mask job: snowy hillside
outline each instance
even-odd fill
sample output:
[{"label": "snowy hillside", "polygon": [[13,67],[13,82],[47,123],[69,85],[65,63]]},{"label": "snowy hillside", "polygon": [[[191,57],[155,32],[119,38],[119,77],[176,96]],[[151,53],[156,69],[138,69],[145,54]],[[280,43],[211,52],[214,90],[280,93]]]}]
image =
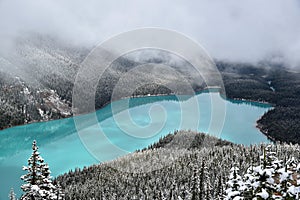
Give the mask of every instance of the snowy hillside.
[{"label": "snowy hillside", "polygon": [[[15,40],[10,50],[10,54],[0,54],[0,102],[2,106],[0,108],[0,129],[16,125],[25,124],[30,122],[54,119],[71,116],[72,114],[72,93],[76,76],[81,63],[92,48],[90,47],[77,46],[51,37],[34,34],[29,34]],[[187,63],[183,61],[170,63],[170,57],[165,53],[160,52],[160,54],[133,55],[126,57],[121,57],[115,61],[107,71],[102,76],[97,86],[95,105],[97,110],[111,101],[111,97],[114,87],[118,82],[122,76],[139,64],[156,63],[168,64],[173,67],[182,72],[193,87],[199,90],[205,86],[197,83],[201,78],[194,73],[192,67]],[[183,85],[187,84],[177,80],[177,76],[165,74],[162,77],[161,73],[150,66],[146,71],[139,71],[135,76],[122,80],[127,83],[136,81],[143,82],[147,80],[153,83],[144,85],[135,89],[132,95],[130,84],[123,84],[122,89],[123,95],[118,98],[139,95],[180,93],[184,93]],[[138,56],[147,56],[145,55],[157,56],[160,58],[149,60],[137,59]],[[172,84],[177,86],[177,91],[171,91],[163,85]]]},{"label": "snowy hillside", "polygon": [[89,167],[66,174],[57,178],[64,189],[66,199],[181,199],[284,199],[296,199],[300,191],[299,171],[300,167],[299,160],[299,145],[291,145],[255,146],[248,147],[237,145],[202,134],[186,131],[180,131],[174,135],[169,135],[148,149],[134,153],[111,162]]}]

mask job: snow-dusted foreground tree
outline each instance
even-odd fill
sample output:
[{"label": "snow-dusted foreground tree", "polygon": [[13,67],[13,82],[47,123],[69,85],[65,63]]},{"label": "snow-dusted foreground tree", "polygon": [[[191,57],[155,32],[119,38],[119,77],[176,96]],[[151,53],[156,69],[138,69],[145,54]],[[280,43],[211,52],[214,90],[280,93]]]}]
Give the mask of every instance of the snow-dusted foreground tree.
[{"label": "snow-dusted foreground tree", "polygon": [[8,194],[9,200],[17,200],[16,195],[13,188],[11,188],[9,195]]},{"label": "snow-dusted foreground tree", "polygon": [[32,148],[33,151],[31,156],[28,160],[28,166],[24,166],[23,169],[28,172],[20,178],[26,183],[21,186],[21,188],[25,193],[22,195],[21,200],[40,200],[44,199],[49,200],[60,200],[64,198],[64,195],[61,190],[57,185],[53,183],[51,179],[50,172],[48,164],[46,164],[38,151],[38,147],[37,146],[36,141],[33,141]]},{"label": "snow-dusted foreground tree", "polygon": [[236,199],[234,200],[242,199],[241,189],[242,190],[243,190],[244,182],[243,184],[242,178],[239,174],[239,168],[235,167],[232,167],[232,168],[230,171],[229,179],[227,183],[228,188],[227,188],[226,192],[227,196],[227,199]]},{"label": "snow-dusted foreground tree", "polygon": [[[238,184],[234,185],[234,180],[231,172],[228,182],[232,183],[228,189],[229,192],[227,194],[226,199],[238,199],[237,196],[241,199],[299,199],[300,189],[299,183],[300,183],[299,175],[300,163],[295,158],[293,154],[291,155],[287,154],[283,155],[283,160],[278,159],[277,155],[280,151],[284,150],[284,147],[288,148],[292,147],[285,145],[281,146],[275,145],[268,145],[262,148],[262,154],[259,161],[258,165],[251,164],[251,165],[247,170],[243,177],[238,179]],[[235,177],[240,177],[239,175],[235,175]],[[294,150],[299,150],[297,145],[297,148]]]},{"label": "snow-dusted foreground tree", "polygon": [[170,135],[160,141],[149,148],[126,156],[113,161],[71,172],[57,178],[65,191],[65,198],[70,200],[81,199],[201,199],[294,199],[298,199],[299,181],[299,145],[274,145],[266,147],[260,145],[247,147],[219,140],[204,134],[181,131],[174,135]]}]

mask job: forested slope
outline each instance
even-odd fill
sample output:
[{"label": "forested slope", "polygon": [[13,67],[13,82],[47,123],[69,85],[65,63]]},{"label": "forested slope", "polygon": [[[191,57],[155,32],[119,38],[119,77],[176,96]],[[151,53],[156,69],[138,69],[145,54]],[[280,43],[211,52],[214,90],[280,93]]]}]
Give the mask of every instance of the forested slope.
[{"label": "forested slope", "polygon": [[263,115],[261,119],[258,122],[258,127],[268,136],[273,140],[285,142],[300,143],[300,114],[300,73],[289,71],[282,66],[275,65],[264,63],[256,65],[246,64],[240,64],[217,62],[217,65],[222,74],[227,97],[233,99],[244,99],[256,101],[262,101],[271,103],[276,108]]},{"label": "forested slope", "polygon": [[[79,67],[91,48],[82,47],[66,43],[51,37],[37,35],[33,36],[24,36],[17,41],[14,47],[15,51],[11,56],[0,56],[0,129],[32,122],[55,119],[72,116],[72,94],[74,83]],[[274,140],[296,143],[300,142],[299,134],[300,130],[300,73],[289,71],[282,65],[265,62],[256,64],[235,63],[216,61],[217,66],[223,78],[226,96],[231,99],[243,99],[268,102],[274,105],[275,109],[265,114],[258,122],[258,127],[268,136]],[[138,65],[150,63],[163,64],[170,66],[182,73],[192,87],[197,92],[201,90],[206,86],[202,79],[188,63],[163,52],[143,54],[137,59],[133,56],[125,56],[117,59],[103,75],[97,86],[95,101],[95,108],[99,109],[111,101],[111,96],[114,88],[122,76]],[[153,84],[147,84],[137,88],[130,96],[158,94],[183,93],[183,84],[173,76],[166,75],[162,76],[150,68],[147,72],[138,74],[138,80],[153,80]],[[132,89],[129,85],[123,83],[122,90],[125,94]],[[164,85],[175,83],[177,91],[172,91]]]},{"label": "forested slope", "polygon": [[[57,178],[64,190],[66,199],[179,199],[232,199],[238,196],[250,199],[261,196],[265,189],[272,200],[275,198],[281,199],[293,196],[293,192],[288,193],[288,188],[300,187],[287,179],[294,173],[294,179],[298,179],[297,175],[298,171],[299,146],[277,145],[266,148],[266,146],[256,146],[246,147],[241,145],[237,145],[211,137],[207,135],[188,131],[181,131],[166,137],[148,148],[110,162],[92,166],[63,175]],[[287,176],[280,181],[276,178],[280,176],[286,167]],[[273,180],[272,185],[267,181]],[[284,189],[282,184],[287,185]],[[247,179],[251,177],[252,182]],[[232,182],[237,185],[232,186]]]},{"label": "forested slope", "polygon": [[[72,94],[75,80],[80,64],[88,54],[92,48],[86,48],[69,44],[51,37],[37,35],[33,36],[25,36],[18,39],[14,45],[14,51],[11,55],[0,57],[0,101],[1,105],[0,110],[0,129],[6,128],[11,126],[20,125],[36,121],[48,120],[72,116]],[[204,89],[205,85],[192,67],[186,61],[169,62],[173,60],[167,53],[154,54],[159,58],[149,59],[141,59],[135,60],[130,57],[125,56],[115,60],[102,76],[97,86],[95,97],[95,108],[98,109],[111,102],[112,91],[122,76],[138,65],[145,65],[153,63],[167,64],[181,72],[188,82],[196,90]],[[154,95],[160,94],[183,93],[184,89],[182,81],[177,80],[177,76],[165,74],[164,76],[149,65],[146,72],[141,72],[135,77],[131,77],[131,81],[150,81],[154,83],[147,84],[137,88],[131,94],[132,87],[128,84],[122,84],[122,91],[125,95],[120,97],[126,97],[151,94]],[[164,85],[175,84],[176,90],[172,91]],[[24,106],[29,108],[25,110]]]},{"label": "forested slope", "polygon": [[71,116],[71,107],[70,103],[62,99],[55,91],[50,89],[33,87],[23,81],[18,77],[13,77],[6,73],[0,72],[0,130],[7,127],[25,124],[28,123],[40,121],[46,121],[52,119],[58,119],[58,118]]}]

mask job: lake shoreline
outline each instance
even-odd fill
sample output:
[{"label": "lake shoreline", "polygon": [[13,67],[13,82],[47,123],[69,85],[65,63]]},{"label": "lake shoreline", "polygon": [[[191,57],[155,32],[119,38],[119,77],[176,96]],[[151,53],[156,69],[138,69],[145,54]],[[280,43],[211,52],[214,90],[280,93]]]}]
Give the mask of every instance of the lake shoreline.
[{"label": "lake shoreline", "polygon": [[[268,105],[272,107],[276,106],[268,102],[239,98],[228,98],[221,92],[221,88],[217,87],[213,87],[209,88],[206,87],[195,92],[194,95],[197,95],[202,93],[211,92],[218,92],[223,99],[232,102],[236,101],[240,101],[244,103],[248,102],[252,103],[256,103],[261,104]],[[140,95],[128,97],[123,97],[117,100],[111,101],[108,102],[98,109],[95,109],[95,112],[102,109],[108,105],[114,102],[121,100],[133,98],[141,98],[150,97],[169,96],[181,96],[179,95],[185,96],[189,96],[191,95],[183,94],[179,94],[171,93],[169,94],[153,94],[155,95],[150,94],[144,95]],[[72,115],[55,119],[41,120],[37,121],[37,120],[13,126],[9,126],[2,128],[0,128],[0,133],[1,135],[1,131],[11,128],[27,125],[37,123],[41,123],[46,122],[59,120],[66,119],[86,114],[91,114],[89,113],[83,113],[79,115]],[[270,136],[265,133],[257,123],[256,126],[259,129],[261,133],[265,135],[269,138]]]},{"label": "lake shoreline", "polygon": [[[2,169],[10,172],[1,174],[11,181],[7,186],[19,188],[20,183],[19,178],[21,175],[20,166],[24,165],[30,152],[31,141],[35,139],[38,143],[43,156],[52,169],[53,176],[56,177],[74,168],[81,168],[95,164],[103,161],[114,160],[117,155],[106,149],[112,145],[120,148],[129,153],[146,147],[158,141],[162,137],[176,130],[187,130],[189,126],[184,126],[180,125],[182,117],[182,104],[188,105],[185,120],[190,123],[198,116],[202,119],[197,125],[197,132],[204,132],[209,135],[212,107],[213,98],[218,101],[220,106],[226,106],[226,124],[219,124],[222,130],[218,136],[224,140],[230,141],[237,144],[247,145],[265,143],[270,143],[267,137],[263,134],[255,126],[257,120],[266,112],[270,109],[268,105],[262,105],[254,103],[234,101],[230,102],[221,97],[218,90],[210,91],[206,89],[193,95],[168,95],[164,94],[160,95],[150,95],[134,97],[130,99],[114,101],[115,105],[107,105],[95,113],[90,114],[96,116],[107,139],[99,141],[99,152],[103,146],[103,157],[97,160],[89,150],[78,134],[73,118],[66,118],[59,121],[51,120],[47,122],[41,122],[33,123],[1,132],[2,138],[0,146],[4,147],[3,152]],[[129,108],[133,122],[142,125],[147,125],[152,122],[147,113],[152,106],[157,104],[162,105],[168,115],[163,125],[164,129],[158,129],[156,135],[142,139],[138,137],[133,137],[120,130],[119,124],[114,118],[114,114]],[[152,110],[152,117],[155,117],[157,122],[161,122],[161,110]],[[200,113],[195,112],[195,105],[191,104],[190,98],[195,98],[199,103],[199,107]],[[90,126],[86,129],[86,133],[95,133],[96,127]],[[98,142],[96,135],[87,137],[88,141]],[[147,130],[151,132],[161,126],[153,126],[153,128]],[[110,110],[112,106],[116,106],[116,112]],[[58,155],[68,155],[67,158]],[[129,130],[134,133],[135,128]],[[14,168],[8,167],[6,166],[13,166]]]}]

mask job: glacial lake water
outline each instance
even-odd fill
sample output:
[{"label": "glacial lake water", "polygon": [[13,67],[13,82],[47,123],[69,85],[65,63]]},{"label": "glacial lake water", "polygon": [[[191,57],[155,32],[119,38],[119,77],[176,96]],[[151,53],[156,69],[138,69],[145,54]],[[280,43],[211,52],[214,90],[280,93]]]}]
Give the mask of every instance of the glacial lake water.
[{"label": "glacial lake water", "polygon": [[[34,139],[37,141],[41,155],[49,165],[52,172],[52,176],[56,176],[77,167],[81,167],[99,163],[86,149],[78,136],[73,117],[64,119],[37,123],[14,127],[0,131],[0,199],[6,199],[11,187],[20,195],[20,186],[22,182],[19,177],[25,173],[22,170],[22,166],[27,164],[27,160],[31,154],[31,144]],[[124,111],[129,111],[133,121],[137,124],[143,126],[153,122],[149,114],[149,109],[155,106],[162,106],[167,117],[161,130],[153,136],[148,138],[138,138],[132,137],[120,129],[111,113],[111,105],[122,107],[125,100],[116,101],[95,112],[98,121],[110,142],[128,152],[132,152],[138,149],[141,149],[159,140],[159,138],[180,128],[181,112],[181,102],[173,95],[167,96],[154,96],[134,98],[130,99],[130,107]],[[212,116],[212,98],[226,105],[226,114],[220,138],[228,140],[235,143],[249,145],[269,142],[266,136],[261,133],[256,127],[256,121],[266,112],[273,107],[267,104],[235,100],[225,100],[216,92],[200,92],[196,96],[183,98],[187,106],[192,99],[199,103],[200,110],[198,131],[203,132],[208,132],[210,123]],[[116,155],[104,151],[106,161],[116,159]],[[192,107],[184,117],[189,119],[189,112],[194,112]],[[87,126],[87,130],[93,130],[96,126]],[[154,115],[162,110],[153,111]],[[156,115],[161,117],[161,112]],[[125,112],[120,109],[120,113]]]}]

